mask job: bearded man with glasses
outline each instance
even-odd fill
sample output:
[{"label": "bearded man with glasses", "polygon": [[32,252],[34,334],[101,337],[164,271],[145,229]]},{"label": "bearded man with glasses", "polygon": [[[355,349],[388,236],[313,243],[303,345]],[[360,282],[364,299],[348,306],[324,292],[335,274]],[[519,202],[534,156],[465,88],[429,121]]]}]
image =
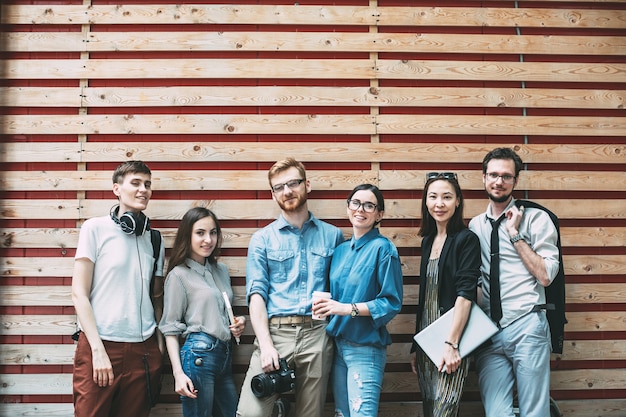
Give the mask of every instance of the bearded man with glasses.
[{"label": "bearded man with glasses", "polygon": [[326,332],[327,320],[315,320],[312,316],[312,295],[314,291],[328,291],[328,277],[331,258],[336,247],[345,240],[340,229],[318,219],[308,210],[307,196],[311,189],[304,165],[291,157],[274,164],[269,171],[268,176],[272,197],[280,207],[281,213],[278,219],[253,234],[249,243],[246,271],[246,289],[250,318],[256,337],[254,350],[242,388],[236,416],[249,417],[269,417],[280,393],[275,392],[263,397],[257,397],[253,391],[251,385],[255,376],[274,372],[280,369],[279,359],[285,359],[290,369],[295,370],[295,394],[296,398],[294,415],[301,417],[318,417],[322,415],[326,398],[327,384],[333,357],[333,342]]}]

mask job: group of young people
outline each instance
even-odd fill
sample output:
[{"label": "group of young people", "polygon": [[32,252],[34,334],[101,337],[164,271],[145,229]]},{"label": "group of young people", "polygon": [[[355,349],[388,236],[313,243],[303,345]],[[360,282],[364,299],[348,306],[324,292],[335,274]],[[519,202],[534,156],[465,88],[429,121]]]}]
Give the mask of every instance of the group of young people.
[{"label": "group of young people", "polygon": [[[346,198],[346,214],[352,226],[352,236],[346,240],[340,229],[313,216],[306,200],[312,188],[303,164],[292,157],[276,162],[267,173],[272,197],[281,210],[279,218],[254,233],[249,242],[246,270],[246,296],[255,339],[249,367],[240,390],[236,387],[232,372],[232,352],[247,323],[244,316],[234,317],[230,308],[233,295],[227,266],[218,261],[223,237],[218,219],[214,212],[200,206],[187,211],[180,222],[165,274],[163,243],[156,260],[144,211],[152,194],[150,169],[141,161],[123,162],[113,174],[113,191],[119,202],[109,215],[87,220],[81,227],[71,292],[80,328],[74,368],[74,404],[76,417],[147,417],[160,380],[163,352],[167,349],[184,416],[270,416],[280,391],[258,396],[253,387],[256,377],[280,371],[283,360],[294,373],[295,405],[292,416],[322,417],[329,386],[332,390],[336,416],[377,416],[386,360],[386,348],[393,342],[386,326],[399,312],[403,303],[403,279],[399,254],[394,244],[377,229],[386,209],[383,194],[374,184],[360,184]],[[544,311],[533,306],[545,304],[544,286],[548,285],[559,267],[555,232],[539,210],[516,208],[512,194],[523,164],[509,147],[491,151],[483,162],[483,179],[490,202],[486,212],[470,221],[469,230],[463,221],[463,197],[456,173],[428,173],[422,199],[422,256],[416,330],[421,330],[454,306],[454,317],[441,364],[433,364],[415,344],[410,362],[418,378],[425,416],[457,416],[470,358],[460,358],[458,348],[472,303],[478,301],[487,313],[491,312],[490,259],[491,222],[501,216],[499,241],[501,318],[495,320],[502,330],[474,354],[487,417],[513,417],[513,390],[517,388],[522,417],[549,416],[549,368],[550,338]],[[328,293],[313,301],[313,291]],[[153,291],[151,276],[157,275]]]}]

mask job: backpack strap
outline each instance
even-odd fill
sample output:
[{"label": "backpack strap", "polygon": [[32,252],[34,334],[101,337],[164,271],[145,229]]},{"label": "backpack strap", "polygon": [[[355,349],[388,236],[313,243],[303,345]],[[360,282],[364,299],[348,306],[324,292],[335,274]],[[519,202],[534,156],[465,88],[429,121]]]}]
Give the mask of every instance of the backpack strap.
[{"label": "backpack strap", "polygon": [[557,216],[551,211],[545,207],[539,204],[529,200],[516,200],[515,204],[518,208],[521,206],[542,210],[548,214],[556,229],[557,233],[557,241],[559,268],[556,276],[550,285],[545,288],[546,298],[546,305],[536,307],[545,307],[551,334],[552,353],[562,353],[564,340],[564,327],[567,322],[565,314],[565,277],[562,252],[559,221]]},{"label": "backpack strap", "polygon": [[161,246],[161,235],[159,231],[154,229],[150,229],[152,246],[153,248],[153,252],[154,262],[152,274],[150,282],[150,297],[152,302],[154,302],[155,278]]}]

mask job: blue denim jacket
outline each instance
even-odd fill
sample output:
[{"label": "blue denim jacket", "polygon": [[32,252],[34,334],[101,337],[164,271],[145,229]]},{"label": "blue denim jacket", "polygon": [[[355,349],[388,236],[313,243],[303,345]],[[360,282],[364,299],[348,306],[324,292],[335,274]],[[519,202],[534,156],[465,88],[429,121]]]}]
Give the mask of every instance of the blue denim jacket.
[{"label": "blue denim jacket", "polygon": [[309,212],[309,220],[299,229],[290,225],[282,215],[275,221],[254,233],[249,243],[246,271],[247,300],[253,294],[260,294],[266,302],[268,316],[311,315],[311,298],[313,291],[328,291],[328,277],[331,260],[335,247],[344,241],[344,237],[340,229],[316,218]]}]

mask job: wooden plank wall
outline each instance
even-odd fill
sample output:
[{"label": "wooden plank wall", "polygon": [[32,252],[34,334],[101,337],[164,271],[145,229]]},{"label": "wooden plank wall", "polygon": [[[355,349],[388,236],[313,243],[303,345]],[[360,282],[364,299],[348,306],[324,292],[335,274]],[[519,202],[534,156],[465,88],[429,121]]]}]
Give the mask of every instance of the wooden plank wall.
[{"label": "wooden plank wall", "polygon": [[[1,5],[0,122],[1,193],[0,368],[0,416],[72,416],[71,381],[75,317],[69,294],[78,229],[85,219],[106,213],[113,204],[110,174],[119,161],[142,158],[152,166],[155,192],[147,214],[163,232],[169,250],[180,216],[193,205],[207,204],[221,217],[226,236],[223,260],[230,268],[235,288],[237,313],[246,315],[244,266],[248,238],[278,214],[267,187],[266,171],[275,160],[291,155],[305,162],[312,182],[311,209],[319,216],[351,232],[343,208],[347,192],[362,181],[378,184],[388,200],[382,231],[398,245],[404,266],[405,300],[401,314],[390,324],[393,334],[382,397],[381,416],[421,416],[419,388],[407,362],[416,309],[421,189],[425,172],[436,170],[457,171],[466,195],[468,219],[484,210],[487,204],[481,185],[480,160],[493,146],[513,146],[526,162],[516,196],[537,199],[561,216],[567,280],[567,324],[564,354],[552,357],[552,394],[567,417],[626,416],[626,285],[626,1],[430,1],[408,0],[282,1],[196,2],[68,0],[7,0]],[[482,416],[475,374],[471,376],[464,398],[462,415]],[[250,327],[237,351],[234,368],[239,381],[247,366],[253,335]],[[156,416],[181,416],[176,397],[168,394],[152,413]],[[163,392],[172,393],[171,375]]]}]

